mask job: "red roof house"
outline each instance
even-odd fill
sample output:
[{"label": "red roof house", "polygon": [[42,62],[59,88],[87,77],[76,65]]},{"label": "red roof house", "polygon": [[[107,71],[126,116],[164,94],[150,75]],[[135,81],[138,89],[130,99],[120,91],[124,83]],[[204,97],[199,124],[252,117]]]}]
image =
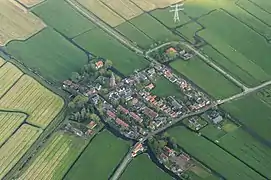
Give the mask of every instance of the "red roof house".
[{"label": "red roof house", "polygon": [[129,112],[129,110],[128,110],[122,106],[120,105],[119,104],[118,109],[125,114],[128,114]]},{"label": "red roof house", "polygon": [[127,128],[128,127],[130,126],[122,120],[118,118],[117,117],[116,122],[117,124]]},{"label": "red roof house", "polygon": [[133,112],[130,112],[130,116],[136,120],[141,123],[143,121],[138,115]]},{"label": "red roof house", "polygon": [[95,63],[96,69],[100,69],[99,68],[103,67],[104,64],[103,61],[99,60],[101,61],[99,61]]},{"label": "red roof house", "polygon": [[88,126],[91,130],[92,129],[96,127],[97,126],[96,122],[92,121],[88,124]]},{"label": "red roof house", "polygon": [[111,111],[107,110],[107,115],[112,118],[115,118],[116,116],[116,114]]}]

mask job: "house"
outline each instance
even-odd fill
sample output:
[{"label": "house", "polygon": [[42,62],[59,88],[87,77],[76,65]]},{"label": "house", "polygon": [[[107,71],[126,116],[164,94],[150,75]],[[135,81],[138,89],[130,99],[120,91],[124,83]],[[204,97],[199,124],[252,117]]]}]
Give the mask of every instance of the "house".
[{"label": "house", "polygon": [[160,156],[161,161],[166,162],[168,161],[168,156],[167,156],[163,153],[161,153]]},{"label": "house", "polygon": [[128,110],[122,106],[120,105],[119,104],[118,109],[125,114],[128,114],[129,112],[129,110]]},{"label": "house", "polygon": [[217,124],[221,122],[222,120],[223,122],[223,117],[220,115],[212,119],[212,122],[215,124]]},{"label": "house", "polygon": [[106,111],[108,112],[106,112],[108,116],[114,119],[116,118],[116,114],[109,110]]},{"label": "house", "polygon": [[175,156],[175,151],[166,146],[164,147],[165,153],[166,154],[169,156]]},{"label": "house", "polygon": [[176,53],[177,53],[177,50],[175,48],[171,47],[167,49],[166,52],[167,54]]},{"label": "house", "polygon": [[118,117],[115,121],[117,124],[126,128],[130,127],[129,126],[129,125],[119,118]]},{"label": "house", "polygon": [[140,123],[144,120],[140,118],[136,113],[132,112],[130,112],[130,116],[134,119]]},{"label": "house", "polygon": [[149,90],[151,90],[155,87],[153,83],[151,83],[144,88],[147,88]]},{"label": "house", "polygon": [[134,157],[138,154],[137,153],[141,151],[141,152],[144,151],[144,148],[142,144],[140,143],[139,142],[132,152],[132,157]]},{"label": "house", "polygon": [[63,85],[70,86],[74,83],[73,82],[69,80],[65,80],[64,82],[63,80]]},{"label": "house", "polygon": [[171,78],[172,77],[172,73],[168,70],[167,69],[164,73],[164,76],[167,78]]},{"label": "house", "polygon": [[92,88],[88,90],[85,95],[88,96],[90,96],[96,93],[97,92],[95,88]]},{"label": "house", "polygon": [[158,117],[158,113],[157,113],[149,108],[146,107],[146,109],[145,107],[143,113],[153,119],[157,117]]},{"label": "house", "polygon": [[189,161],[190,160],[190,156],[184,153],[183,152],[180,156],[179,154],[179,157],[186,161]]},{"label": "house", "polygon": [[99,68],[103,67],[104,64],[103,61],[99,60],[101,61],[99,61],[95,63],[96,69],[101,69]]},{"label": "house", "polygon": [[88,125],[88,126],[90,129],[94,129],[97,125],[97,123],[93,121],[91,121]]},{"label": "house", "polygon": [[152,68],[147,71],[147,72],[150,77],[152,77],[156,72],[154,68]]}]

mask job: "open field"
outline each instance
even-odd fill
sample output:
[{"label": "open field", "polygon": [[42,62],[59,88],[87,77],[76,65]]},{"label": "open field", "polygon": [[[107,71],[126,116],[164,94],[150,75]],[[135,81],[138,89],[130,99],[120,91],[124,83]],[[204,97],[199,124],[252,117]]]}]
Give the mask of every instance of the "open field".
[{"label": "open field", "polygon": [[41,134],[42,130],[29,125],[24,125],[20,127],[20,128],[0,149],[0,165],[1,169],[0,174],[0,179],[2,179],[11,169],[20,159],[24,154],[36,140],[39,136]]},{"label": "open field", "polygon": [[147,155],[143,154],[138,156],[128,165],[128,166],[120,178],[120,180],[164,180],[170,180],[173,178],[164,172],[160,169],[149,159]]},{"label": "open field", "polygon": [[[228,97],[238,93],[242,91],[234,84],[233,83],[218,72],[206,64],[201,59],[196,56],[193,56],[195,57],[187,61],[179,60],[173,61],[175,62],[170,63],[170,66],[178,72],[182,74],[192,81],[201,88],[212,96],[217,99],[220,99]],[[200,75],[198,74],[201,73]]]},{"label": "open field", "polygon": [[270,13],[271,13],[271,2],[270,1],[262,0],[252,0],[250,1],[257,5],[261,8]]},{"label": "open field", "polygon": [[128,151],[129,147],[129,144],[120,139],[117,138],[113,135],[107,131],[103,131],[94,138],[87,147],[83,153],[68,173],[64,180],[72,180],[76,179],[85,180],[92,179],[99,180],[103,180],[108,179],[111,174],[118,164]]},{"label": "open field", "polygon": [[239,129],[228,134],[224,136],[219,140],[219,144],[223,147],[242,160],[265,176],[269,179],[271,179],[271,171],[270,173],[271,165],[271,149],[267,146],[264,145],[256,139],[251,136],[244,131],[240,128]]},{"label": "open field", "polygon": [[215,144],[209,141],[195,133],[192,132],[183,127],[175,127],[168,131],[169,134],[176,138],[177,142],[183,149],[196,158],[220,174],[227,179],[237,179],[256,180],[254,179],[261,180],[265,179],[240,161],[219,147]]},{"label": "open field", "polygon": [[2,66],[6,61],[2,58],[0,56],[0,66]]},{"label": "open field", "polygon": [[83,149],[84,145],[84,140],[74,136],[66,134],[63,132],[59,131],[53,135],[47,142],[43,149],[40,151],[31,164],[23,173],[23,174],[18,178],[22,180],[41,179],[51,180],[52,179],[62,179],[65,174]]},{"label": "open field", "polygon": [[238,120],[244,125],[266,140],[270,142],[271,142],[271,136],[270,132],[271,122],[271,111],[270,104],[271,106],[270,95],[270,87],[268,87],[268,88],[250,96],[247,96],[241,99],[224,104],[222,107],[224,109],[231,115]]},{"label": "open field", "polygon": [[193,22],[186,24],[183,26],[177,29],[178,32],[181,33],[186,40],[193,44],[195,43],[195,36],[197,32],[198,31],[202,29],[202,27],[198,24],[196,22]]},{"label": "open field", "polygon": [[160,97],[177,96],[175,97],[183,96],[182,92],[181,92],[179,87],[171,82],[169,80],[162,76],[156,81],[155,82],[155,87],[151,92],[156,95]]},{"label": "open field", "polygon": [[36,6],[32,11],[43,20],[48,25],[54,28],[58,31],[69,37],[73,37],[77,35],[95,27],[95,25],[85,17],[80,14],[75,10],[64,0],[47,0],[46,2],[41,4],[41,5]]},{"label": "open field", "polygon": [[1,23],[0,30],[0,46],[3,46],[10,41],[15,39],[19,40],[23,40],[26,39],[34,34],[38,32],[45,27],[45,24],[39,19],[34,15],[30,13],[22,6],[18,3],[15,1],[5,0],[1,0],[0,3],[0,25]]},{"label": "open field", "polygon": [[[271,55],[270,49],[271,45],[266,42],[267,41],[246,26],[242,24],[238,21],[225,13],[221,11],[216,11],[200,19],[200,23],[204,25],[207,29],[199,32],[199,35],[202,37],[218,51],[223,54],[233,63],[240,67],[249,73],[258,80],[258,79],[263,81],[269,78],[271,71],[269,67],[270,66],[270,62],[267,57]],[[230,32],[224,29],[228,27],[228,26],[232,27]],[[225,22],[222,24],[218,22]]]},{"label": "open field", "polygon": [[80,70],[87,61],[87,55],[82,51],[72,44],[58,33],[51,28],[47,28],[38,34],[23,42],[13,41],[7,45],[7,51],[19,60],[23,62],[26,66],[33,69],[38,72],[43,76],[48,79],[54,81],[60,81],[68,79],[71,75],[72,72]]},{"label": "open field", "polygon": [[164,8],[172,4],[174,4],[179,2],[182,0],[130,0],[133,2],[138,6],[145,11],[149,11],[157,8]]},{"label": "open field", "polygon": [[107,6],[105,4],[98,0],[90,0],[92,1],[86,0],[77,0],[78,4],[79,3],[91,12],[93,13],[102,20],[111,26],[114,27],[120,24],[125,22],[125,19],[123,18]]},{"label": "open field", "polygon": [[122,73],[126,75],[128,75],[132,73],[137,69],[141,69],[147,66],[149,62],[142,57],[135,54],[134,52],[127,48],[115,39],[100,29],[95,29],[93,30],[88,32],[81,35],[74,39],[75,42],[84,48],[91,53],[97,56],[105,58],[110,60],[113,62],[113,66],[117,69]]},{"label": "open field", "polygon": [[140,47],[144,49],[147,49],[151,47],[151,45],[155,43],[155,41],[138,29],[135,26],[128,22],[125,22],[115,28],[117,30],[128,39],[132,41],[133,43],[138,45]]},{"label": "open field", "polygon": [[173,28],[181,25],[186,23],[190,21],[191,19],[181,11],[180,10],[179,15],[180,21],[178,22],[174,22],[173,18],[174,16],[174,12],[170,12],[170,10],[174,10],[174,8],[168,8],[170,7],[163,9],[157,9],[151,12],[152,17],[153,16],[160,21],[165,25],[170,28]]},{"label": "open field", "polygon": [[44,128],[51,122],[60,111],[64,104],[63,100],[58,96],[47,89],[41,85],[31,77],[24,75],[20,79],[0,100],[0,108],[5,109],[22,111],[30,115],[27,120],[28,122]]},{"label": "open field", "polygon": [[21,113],[9,112],[4,112],[0,111],[0,148],[4,142],[10,137],[23,122],[26,118],[26,115]]},{"label": "open field", "polygon": [[10,63],[9,64],[8,62],[1,67],[0,68],[0,98],[9,88],[13,87],[12,86],[23,74],[19,69]]},{"label": "open field", "polygon": [[23,4],[23,5],[29,8],[34,6],[46,0],[19,0],[17,1]]},{"label": "open field", "polygon": [[133,24],[139,29],[147,35],[156,41],[166,42],[169,41],[175,40],[179,40],[182,38],[176,35],[175,35],[170,31],[163,25],[151,16],[148,14],[144,14],[142,15],[137,17],[129,21]]}]

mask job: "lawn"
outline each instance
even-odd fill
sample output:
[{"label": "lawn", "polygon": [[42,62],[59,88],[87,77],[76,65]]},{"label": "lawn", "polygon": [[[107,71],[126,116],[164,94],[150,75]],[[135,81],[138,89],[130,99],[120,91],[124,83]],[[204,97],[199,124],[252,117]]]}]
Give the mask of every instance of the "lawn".
[{"label": "lawn", "polygon": [[228,134],[221,138],[219,144],[223,147],[242,160],[259,172],[267,177],[267,179],[271,179],[271,171],[270,173],[271,165],[271,151],[270,147],[264,145],[256,139],[251,136],[240,128],[239,129]]},{"label": "lawn", "polygon": [[159,77],[159,79],[153,84],[155,84],[155,88],[152,91],[152,93],[160,97],[166,97],[170,96],[183,97],[183,95],[178,86],[171,82],[169,80],[162,76],[163,77]]},{"label": "lawn", "polygon": [[151,45],[154,44],[154,40],[149,37],[141,31],[136,28],[135,26],[128,22],[126,22],[116,27],[116,31],[117,30],[127,38],[136,44],[140,47],[144,49],[146,49],[150,48]]},{"label": "lawn", "polygon": [[202,29],[202,27],[198,24],[196,22],[192,22],[187,24],[186,24],[183,26],[177,29],[177,31],[181,33],[184,37],[187,40],[191,43],[193,43],[191,44],[195,43],[195,36],[197,32],[198,31]]},{"label": "lawn", "polygon": [[149,159],[147,155],[143,154],[137,157],[129,164],[127,168],[124,172],[120,178],[120,180],[169,180],[173,179],[171,176],[164,172],[160,169]]},{"label": "lawn", "polygon": [[32,11],[38,16],[48,25],[54,28],[58,31],[64,34],[69,37],[72,37],[95,27],[95,25],[86,18],[80,14],[75,10],[66,2],[63,0],[48,0],[44,3],[42,3],[34,8]]},{"label": "lawn", "polygon": [[237,86],[218,72],[209,66],[198,57],[194,56],[193,58],[187,61],[179,60],[173,61],[175,62],[170,63],[170,66],[178,72],[182,74],[192,81],[213,97],[217,99],[220,99],[228,97],[238,93],[242,90],[237,87]]},{"label": "lawn", "polygon": [[176,22],[174,22],[174,12],[170,12],[170,10],[174,10],[174,8],[166,8],[164,9],[157,9],[151,12],[152,17],[153,16],[165,25],[170,28],[174,28],[181,25],[186,23],[190,21],[191,19],[181,11],[180,10],[179,15],[180,21]]},{"label": "lawn", "polygon": [[191,155],[213,169],[213,170],[222,175],[226,179],[239,180],[261,180],[265,179],[240,161],[213,143],[209,141],[195,133],[194,133],[183,127],[176,127],[169,130],[168,133],[172,136],[176,138],[178,144],[186,151]]},{"label": "lawn", "polygon": [[64,179],[67,180],[76,180],[74,179],[87,180],[92,179],[99,180],[103,180],[108,179],[111,174],[112,174],[114,170],[128,151],[129,147],[129,143],[117,138],[112,134],[107,131],[103,131],[103,132],[99,134],[93,139],[73,166],[68,173]]},{"label": "lawn", "polygon": [[61,81],[69,78],[72,72],[80,70],[87,61],[87,55],[82,51],[72,44],[58,33],[51,28],[47,28],[38,34],[25,41],[13,41],[7,45],[7,51],[11,54],[16,58],[22,62],[28,67],[38,71],[41,75],[50,80],[57,81]]},{"label": "lawn", "polygon": [[149,15],[147,14],[143,14],[129,21],[133,24],[139,29],[153,39],[158,42],[158,41],[162,42],[166,42],[174,40],[179,40],[182,38],[176,35],[175,35],[162,24],[158,21]]},{"label": "lawn", "polygon": [[119,70],[122,74],[128,75],[134,72],[134,70],[139,69],[145,68],[148,64],[148,61],[143,58],[144,57],[139,56],[135,53],[126,47],[114,38],[109,35],[102,30],[100,29],[95,29],[93,30],[88,32],[81,35],[74,39],[75,42],[81,46],[94,55],[109,59],[113,62],[113,66]]}]

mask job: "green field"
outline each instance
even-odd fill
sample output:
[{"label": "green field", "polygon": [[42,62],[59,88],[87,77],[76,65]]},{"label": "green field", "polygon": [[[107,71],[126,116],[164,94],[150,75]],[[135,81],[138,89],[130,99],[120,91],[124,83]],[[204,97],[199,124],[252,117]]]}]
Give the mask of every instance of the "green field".
[{"label": "green field", "polygon": [[156,95],[160,97],[176,96],[177,97],[183,96],[183,95],[179,87],[173,83],[169,81],[169,80],[162,76],[163,77],[159,77],[159,79],[154,83],[155,85],[155,87],[151,92]]},{"label": "green field", "polygon": [[142,57],[137,55],[134,52],[127,48],[118,41],[100,29],[95,29],[93,30],[88,32],[81,35],[74,39],[75,42],[81,46],[94,55],[109,59],[113,62],[113,66],[119,70],[121,72],[126,75],[128,75],[132,73],[137,69],[141,69],[147,66],[148,65],[148,61],[147,61]]},{"label": "green field", "polygon": [[87,61],[87,55],[82,51],[65,39],[59,34],[55,31],[50,28],[46,28],[41,32],[36,35],[25,41],[14,41],[10,42],[7,46],[7,51],[11,54],[17,59],[24,63],[27,67],[31,68],[40,73],[44,77],[54,81],[61,81],[65,79],[69,78],[72,72],[80,70]]},{"label": "green field", "polygon": [[153,16],[165,25],[170,28],[173,28],[181,25],[186,23],[190,21],[191,19],[181,11],[179,14],[180,21],[176,22],[175,23],[173,18],[174,16],[174,12],[169,12],[174,8],[165,8],[163,9],[157,9],[151,12],[152,17]]},{"label": "green field", "polygon": [[186,2],[184,4],[184,13],[185,13],[189,16],[194,18],[203,16],[203,15],[207,14],[211,11],[219,7],[219,3],[222,1],[210,0],[186,0]]},{"label": "green field", "polygon": [[129,147],[129,144],[120,139],[117,138],[112,134],[107,131],[103,131],[103,132],[97,135],[91,142],[84,151],[80,158],[76,162],[67,175],[64,179],[67,180],[90,180],[88,179],[103,180],[108,179],[110,175],[111,175],[118,164],[128,151]]},{"label": "green field", "polygon": [[239,129],[232,132],[224,136],[219,140],[219,144],[223,147],[242,160],[265,176],[269,179],[271,179],[271,150],[269,147],[262,144],[259,141],[248,134],[240,128]]},{"label": "green field", "polygon": [[251,0],[251,2],[255,3],[257,5],[261,8],[270,13],[271,13],[271,2],[270,1],[262,0]]},{"label": "green field", "polygon": [[68,3],[63,0],[47,0],[46,2],[42,3],[34,8],[33,11],[36,15],[40,17],[46,24],[54,28],[58,31],[64,34],[69,37],[72,37],[95,27],[93,23],[92,23],[86,18],[73,9]]},{"label": "green field", "polygon": [[151,45],[154,44],[154,40],[149,37],[145,34],[136,28],[135,26],[128,22],[125,22],[115,28],[118,30],[118,31],[130,40],[136,44],[140,47],[144,49],[146,49],[150,48]]},{"label": "green field", "polygon": [[191,80],[205,91],[215,98],[220,99],[228,97],[238,93],[242,90],[240,89],[218,72],[209,66],[199,58],[195,56],[195,57],[187,61],[179,60],[173,61],[175,62],[170,63],[170,66],[178,72],[182,74]]},{"label": "green field", "polygon": [[153,39],[158,42],[158,41],[162,42],[166,42],[174,40],[179,40],[182,38],[176,35],[175,35],[170,31],[163,25],[155,19],[149,15],[147,14],[143,14],[129,21],[133,24],[139,29]]},{"label": "green field", "polygon": [[147,155],[143,154],[137,157],[129,164],[127,168],[124,172],[120,178],[120,180],[170,180],[173,178],[164,172],[160,169],[149,159]]},{"label": "green field", "polygon": [[195,42],[195,38],[194,38],[196,33],[198,33],[196,32],[202,29],[202,27],[200,25],[195,22],[190,22],[192,23],[189,23],[177,29],[177,31],[181,33],[184,37],[187,40],[191,43],[194,44]]},{"label": "green field", "polygon": [[261,180],[265,179],[240,161],[213,143],[183,127],[176,127],[169,130],[168,133],[172,136],[176,138],[178,144],[186,151],[197,159],[201,161],[205,164],[210,167],[217,172],[227,179],[238,180]]}]

